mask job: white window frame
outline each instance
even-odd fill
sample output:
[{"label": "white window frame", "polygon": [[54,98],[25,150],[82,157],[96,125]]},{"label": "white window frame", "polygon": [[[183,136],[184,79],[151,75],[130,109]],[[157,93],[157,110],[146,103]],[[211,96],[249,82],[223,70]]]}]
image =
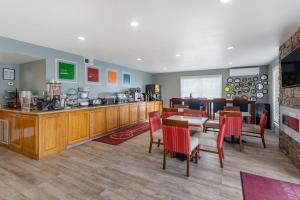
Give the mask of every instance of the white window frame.
[{"label": "white window frame", "polygon": [[[193,76],[181,76],[180,79],[180,94],[181,98],[186,98],[183,95],[182,80],[185,79],[196,79],[207,78],[212,77],[216,78],[214,77],[220,78],[220,89],[219,93],[220,91],[220,96],[218,97],[213,97],[216,98],[222,98],[223,94],[223,89],[222,91],[223,85],[223,78],[222,74],[217,74],[215,75],[209,75]],[[204,96],[203,98],[205,98]]]},{"label": "white window frame", "polygon": [[[278,98],[280,97],[278,96],[276,98],[276,84],[278,84],[279,91],[278,94],[279,96],[280,92],[280,86],[279,75],[280,77],[279,70],[279,66],[277,66],[272,69],[272,79],[273,85],[272,83],[273,95],[272,93],[273,99],[273,106],[272,110],[273,114],[273,124],[277,127],[279,127],[279,115],[280,115],[279,111],[280,107]],[[277,70],[278,74],[278,77],[276,77],[274,76]],[[276,118],[276,109],[278,109],[278,115]]]}]

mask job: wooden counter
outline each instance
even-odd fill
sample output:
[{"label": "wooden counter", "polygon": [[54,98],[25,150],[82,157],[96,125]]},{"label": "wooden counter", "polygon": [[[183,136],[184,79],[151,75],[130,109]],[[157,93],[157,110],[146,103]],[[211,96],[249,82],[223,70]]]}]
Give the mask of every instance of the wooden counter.
[{"label": "wooden counter", "polygon": [[35,159],[40,159],[43,157],[56,154],[65,150],[68,145],[76,144],[82,142],[92,139],[113,130],[146,120],[149,112],[158,111],[162,111],[162,102],[158,101],[152,102],[141,102],[100,106],[96,107],[88,107],[76,108],[68,110],[51,111],[47,112],[37,111],[26,111],[0,108],[0,119],[8,121],[9,126],[8,130],[9,138],[9,143],[7,147],[12,150]]}]

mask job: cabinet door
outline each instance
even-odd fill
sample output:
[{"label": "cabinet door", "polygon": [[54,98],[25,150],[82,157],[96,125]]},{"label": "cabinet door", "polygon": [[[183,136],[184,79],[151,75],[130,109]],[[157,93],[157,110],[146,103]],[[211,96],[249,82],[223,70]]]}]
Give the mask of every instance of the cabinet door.
[{"label": "cabinet door", "polygon": [[114,106],[106,108],[106,117],[107,131],[112,131],[110,130],[118,129],[119,127],[119,107],[117,106]]},{"label": "cabinet door", "polygon": [[7,119],[9,123],[9,147],[14,150],[19,151],[21,151],[22,147],[22,136],[21,125],[21,121],[19,116],[15,114],[8,114],[7,112]]},{"label": "cabinet door", "polygon": [[37,122],[38,117],[36,116],[24,115],[20,115],[20,121],[22,133],[22,141],[21,139],[22,152],[27,155],[34,157],[36,157],[38,153],[37,140],[38,128],[37,130],[38,124],[38,120]]},{"label": "cabinet door", "polygon": [[155,110],[154,102],[147,102],[147,120],[149,117],[149,113],[156,111]]},{"label": "cabinet door", "polygon": [[138,105],[136,102],[135,104],[131,104],[130,107],[130,124],[132,124],[137,123],[139,119],[138,118]]},{"label": "cabinet door", "polygon": [[123,105],[121,106],[120,107],[120,127],[126,126],[130,124],[130,118],[129,105]]},{"label": "cabinet door", "polygon": [[155,111],[159,112],[160,110],[160,102],[158,101],[154,103],[154,111]]},{"label": "cabinet door", "polygon": [[146,103],[140,103],[139,106],[138,113],[139,111],[138,115],[139,117],[139,121],[143,121],[147,119],[146,114],[147,116],[146,109]]},{"label": "cabinet door", "polygon": [[68,144],[74,144],[88,139],[89,137],[89,111],[77,111],[73,112],[70,112],[69,115],[69,119],[68,138]]},{"label": "cabinet door", "polygon": [[65,149],[67,129],[66,130],[67,124],[67,116],[69,116],[65,113],[61,113],[59,114],[53,114],[42,116],[41,116],[40,120],[39,133],[39,156],[41,157],[49,155],[56,154]]},{"label": "cabinet door", "polygon": [[100,134],[102,134],[106,132],[106,110],[105,108],[101,108],[90,112],[90,135],[91,137],[96,136]]}]

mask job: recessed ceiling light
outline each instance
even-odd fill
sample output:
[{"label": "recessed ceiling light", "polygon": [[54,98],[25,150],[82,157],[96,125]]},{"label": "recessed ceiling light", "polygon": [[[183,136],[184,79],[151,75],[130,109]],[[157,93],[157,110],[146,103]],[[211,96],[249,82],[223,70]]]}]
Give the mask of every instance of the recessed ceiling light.
[{"label": "recessed ceiling light", "polygon": [[182,55],[180,54],[176,54],[176,57],[180,57]]},{"label": "recessed ceiling light", "polygon": [[140,58],[135,59],[138,61],[142,61],[142,59]]},{"label": "recessed ceiling light", "polygon": [[220,0],[220,3],[224,4],[227,3],[231,2],[231,0]]},{"label": "recessed ceiling light", "polygon": [[229,46],[228,48],[227,46],[227,50],[233,50],[235,48],[233,46]]},{"label": "recessed ceiling light", "polygon": [[81,36],[78,36],[77,39],[83,41],[85,40],[85,37]]},{"label": "recessed ceiling light", "polygon": [[130,24],[131,27],[138,27],[139,25],[140,24],[136,21],[132,21]]}]

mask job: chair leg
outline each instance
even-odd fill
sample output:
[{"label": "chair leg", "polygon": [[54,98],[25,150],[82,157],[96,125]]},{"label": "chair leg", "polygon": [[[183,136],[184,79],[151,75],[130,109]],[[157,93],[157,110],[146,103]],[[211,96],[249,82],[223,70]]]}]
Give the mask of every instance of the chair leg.
[{"label": "chair leg", "polygon": [[223,146],[221,150],[222,152],[221,151],[222,155],[222,158],[225,159]]},{"label": "chair leg", "polygon": [[159,138],[158,141],[157,147],[160,147],[161,140]]},{"label": "chair leg", "polygon": [[220,164],[221,168],[223,168],[223,164],[222,151],[221,149],[218,149],[218,152]]},{"label": "chair leg", "polygon": [[243,149],[242,136],[239,136],[239,140],[240,150],[242,153]]},{"label": "chair leg", "polygon": [[164,150],[164,151],[163,155],[164,153],[163,158],[163,170],[167,169],[166,168],[166,150]]},{"label": "chair leg", "polygon": [[265,140],[264,135],[265,134],[261,134],[262,144],[263,142],[263,147],[266,148]]},{"label": "chair leg", "polygon": [[189,169],[190,159],[190,155],[187,155],[187,165],[186,172],[186,176],[189,177]]},{"label": "chair leg", "polygon": [[150,140],[149,153],[151,153],[152,147],[152,145],[153,141],[151,140]]},{"label": "chair leg", "polygon": [[198,161],[199,147],[199,144],[196,148],[195,157],[195,162],[197,165]]}]

